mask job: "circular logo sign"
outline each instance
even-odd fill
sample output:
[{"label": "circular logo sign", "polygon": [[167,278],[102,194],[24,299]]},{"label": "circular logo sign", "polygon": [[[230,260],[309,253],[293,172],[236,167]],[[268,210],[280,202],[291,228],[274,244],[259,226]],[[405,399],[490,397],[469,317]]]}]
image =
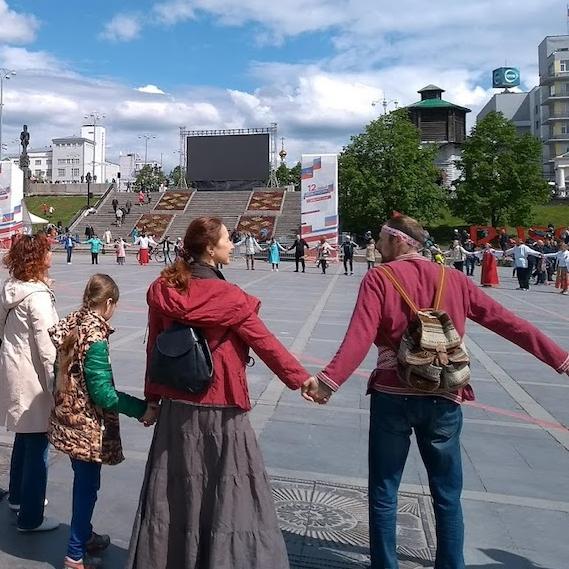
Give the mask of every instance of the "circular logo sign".
[{"label": "circular logo sign", "polygon": [[507,83],[512,84],[518,82],[519,78],[519,72],[515,69],[509,68],[511,69],[506,69],[504,72],[504,81]]}]

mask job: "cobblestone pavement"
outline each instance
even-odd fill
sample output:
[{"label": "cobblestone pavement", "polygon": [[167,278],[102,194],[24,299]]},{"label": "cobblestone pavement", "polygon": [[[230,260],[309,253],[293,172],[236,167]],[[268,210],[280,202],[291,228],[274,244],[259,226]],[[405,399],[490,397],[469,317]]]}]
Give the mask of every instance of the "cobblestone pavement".
[{"label": "cobblestone pavement", "polygon": [[[466,525],[466,557],[468,569],[566,569],[566,540],[569,533],[569,404],[569,381],[508,342],[473,323],[468,324],[467,341],[471,352],[477,401],[464,407],[465,423],[462,441],[465,487],[463,502]],[[367,517],[366,494],[369,398],[365,395],[366,379],[376,360],[372,349],[361,367],[326,406],[311,406],[272,377],[272,373],[259,361],[247,372],[254,409],[249,416],[258,436],[273,485],[275,501],[293,569],[358,569],[367,565]],[[333,356],[345,332],[364,269],[359,263],[352,278],[334,272],[323,277],[311,266],[305,275],[293,273],[291,264],[282,263],[280,273],[273,273],[261,262],[255,272],[246,271],[241,260],[225,271],[228,278],[263,300],[262,318],[310,371],[316,371]],[[105,554],[106,569],[123,567],[152,431],[124,417],[121,424],[127,460],[119,466],[103,468],[102,485],[94,518],[95,530],[112,535],[112,546]],[[131,262],[119,268],[106,256],[97,269],[115,276],[121,290],[121,300],[113,324],[117,330],[112,339],[111,353],[117,386],[134,395],[142,395],[146,319],[145,290],[158,271],[158,266],[138,267]],[[49,535],[19,535],[15,530],[15,517],[8,510],[4,499],[0,504],[0,569],[61,568],[68,532],[72,476],[68,458],[52,452],[48,492],[48,514],[60,518],[62,527]],[[399,507],[398,532],[401,569],[432,568],[434,533],[427,479],[415,443],[405,470]],[[558,295],[552,287],[533,287],[529,294],[516,291],[510,270],[504,269],[500,288],[487,292],[569,349],[569,298]],[[94,270],[86,256],[76,255],[70,267],[56,254],[53,271],[60,315],[77,307],[85,281]],[[8,457],[4,447],[0,446],[0,473]],[[0,434],[0,445],[10,443],[10,435]]]}]

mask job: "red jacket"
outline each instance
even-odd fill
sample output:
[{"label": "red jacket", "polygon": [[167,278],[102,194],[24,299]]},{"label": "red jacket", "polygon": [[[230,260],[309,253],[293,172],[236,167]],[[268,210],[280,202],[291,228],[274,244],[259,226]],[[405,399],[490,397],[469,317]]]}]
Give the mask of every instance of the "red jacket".
[{"label": "red jacket", "polygon": [[297,389],[311,376],[267,328],[258,315],[260,300],[247,294],[238,287],[223,280],[203,279],[191,279],[188,290],[182,293],[167,284],[161,277],[151,284],[147,294],[149,309],[149,328],[147,350],[147,369],[157,335],[177,320],[200,328],[208,341],[213,357],[214,376],[210,388],[202,394],[192,395],[145,381],[145,395],[150,401],[162,398],[184,400],[203,405],[220,406],[236,406],[245,410],[251,410],[245,369],[250,346],[272,371],[291,389]]},{"label": "red jacket", "polygon": [[[338,351],[328,366],[316,376],[335,391],[350,377],[367,355],[373,342],[378,348],[378,365],[370,377],[369,388],[383,392],[406,395],[417,394],[404,387],[397,374],[395,353],[411,318],[411,312],[391,283],[378,268],[368,272],[361,284],[358,299],[345,337]],[[569,367],[569,357],[568,353],[531,324],[508,310],[485,293],[460,271],[448,268],[444,295],[441,308],[449,314],[459,334],[464,336],[466,320],[471,319],[516,344],[559,372],[566,372]],[[418,255],[411,255],[388,264],[419,308],[432,307],[440,275],[440,266]],[[468,386],[455,395],[448,396],[457,402],[474,399],[472,388]]]}]

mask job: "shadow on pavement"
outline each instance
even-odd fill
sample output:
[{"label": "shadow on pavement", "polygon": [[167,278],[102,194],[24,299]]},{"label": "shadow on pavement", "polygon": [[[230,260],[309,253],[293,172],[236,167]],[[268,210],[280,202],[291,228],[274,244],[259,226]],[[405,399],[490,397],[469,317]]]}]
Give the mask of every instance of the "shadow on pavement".
[{"label": "shadow on pavement", "polygon": [[481,565],[469,565],[467,569],[553,569],[534,562],[517,554],[497,549],[480,549],[482,552],[495,561]]},{"label": "shadow on pavement", "polygon": [[[48,532],[23,534],[18,532],[16,526],[16,515],[8,510],[5,499],[0,508],[0,547],[0,567],[13,568],[51,567],[58,569],[63,566],[63,561],[66,551],[69,532],[69,525],[63,524],[56,530]],[[105,569],[121,569],[126,564],[127,550],[112,544],[101,556]],[[15,559],[10,559],[9,565],[4,564],[7,555]]]},{"label": "shadow on pavement", "polygon": [[287,548],[291,569],[361,569],[369,567],[369,552],[368,547],[357,546],[303,536],[286,531],[282,531]]}]

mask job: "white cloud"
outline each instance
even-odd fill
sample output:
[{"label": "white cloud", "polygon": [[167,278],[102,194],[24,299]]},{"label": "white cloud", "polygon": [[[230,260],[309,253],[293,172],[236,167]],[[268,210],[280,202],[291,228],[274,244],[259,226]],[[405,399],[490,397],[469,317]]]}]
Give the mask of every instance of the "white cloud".
[{"label": "white cloud", "polygon": [[161,22],[169,25],[181,22],[195,17],[195,13],[191,3],[185,0],[176,0],[157,4],[153,7],[153,11]]},{"label": "white cloud", "polygon": [[268,3],[264,0],[176,0],[157,2],[149,14],[118,14],[105,26],[104,38],[123,42],[138,37],[144,26],[171,25],[206,15],[221,25],[249,25],[253,36],[271,44],[304,33],[325,32],[331,47],[327,56],[316,61],[307,50],[301,63],[268,62],[251,64],[248,71],[253,88],[243,90],[187,86],[168,89],[168,95],[156,84],[134,87],[120,82],[93,80],[73,73],[68,66],[44,52],[0,46],[0,60],[15,68],[29,70],[10,82],[5,110],[6,128],[19,134],[23,122],[29,123],[34,145],[48,144],[51,137],[77,133],[84,114],[95,109],[107,115],[109,154],[118,156],[119,151],[141,151],[137,135],[149,131],[158,137],[152,144],[153,152],[161,152],[175,164],[179,125],[195,128],[233,128],[267,126],[272,122],[279,123],[279,136],[285,136],[291,164],[304,152],[338,151],[371,120],[382,112],[381,105],[373,107],[371,103],[384,97],[405,106],[419,99],[417,90],[432,82],[447,90],[444,98],[473,110],[468,117],[469,125],[493,92],[489,87],[491,70],[505,63],[521,67],[527,87],[535,82],[537,70],[537,45],[545,35],[564,32],[560,23],[563,13],[556,0],[527,0],[521,4],[508,0],[438,0],[426,10],[421,0],[402,0],[389,4],[368,0],[289,0],[283,3]]},{"label": "white cloud", "polygon": [[116,42],[124,42],[136,39],[140,34],[142,27],[142,21],[139,15],[133,14],[116,14],[110,21],[106,23],[103,30],[100,35],[101,38]]},{"label": "white cloud", "polygon": [[49,53],[42,51],[32,51],[22,47],[2,46],[0,49],[0,61],[4,67],[18,71],[25,71],[50,72],[59,71],[63,72],[67,67]]},{"label": "white cloud", "polygon": [[161,95],[165,95],[165,92],[157,86],[152,84],[147,84],[147,85],[140,87],[139,86],[136,90],[142,93],[151,94]]},{"label": "white cloud", "polygon": [[345,0],[288,0],[284,2],[267,2],[263,0],[168,0],[155,3],[154,11],[160,15],[165,23],[172,24],[185,21],[195,17],[196,13],[200,12],[213,15],[219,19],[221,23],[228,25],[242,25],[246,23],[255,23],[265,26],[280,37],[281,35],[290,36],[309,31],[313,31],[339,24],[346,19],[345,4]]},{"label": "white cloud", "polygon": [[6,0],[0,0],[0,43],[17,44],[30,43],[35,39],[36,33],[39,27],[39,22],[35,16],[18,12],[9,8]]}]

